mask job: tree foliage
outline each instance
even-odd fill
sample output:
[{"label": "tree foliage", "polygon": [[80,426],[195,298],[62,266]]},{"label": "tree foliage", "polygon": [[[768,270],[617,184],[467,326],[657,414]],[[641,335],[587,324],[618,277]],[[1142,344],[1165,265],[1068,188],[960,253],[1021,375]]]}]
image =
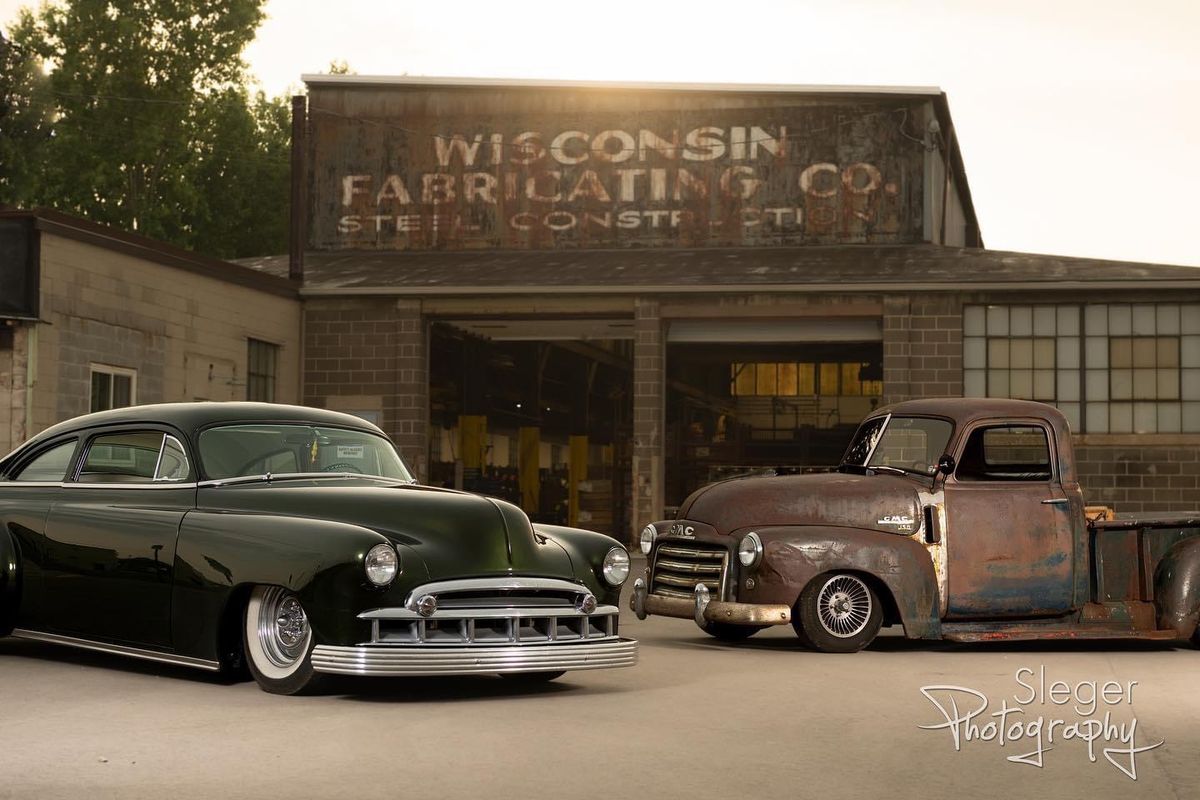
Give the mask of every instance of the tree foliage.
[{"label": "tree foliage", "polygon": [[286,246],[290,133],[287,101],[249,93],[242,53],[263,18],[262,0],[62,0],[33,12],[24,9],[12,30],[13,86],[0,86],[9,103],[20,109],[21,125],[0,127],[0,157],[25,166],[0,173],[0,202],[31,207],[45,205],[224,258],[282,252]]}]

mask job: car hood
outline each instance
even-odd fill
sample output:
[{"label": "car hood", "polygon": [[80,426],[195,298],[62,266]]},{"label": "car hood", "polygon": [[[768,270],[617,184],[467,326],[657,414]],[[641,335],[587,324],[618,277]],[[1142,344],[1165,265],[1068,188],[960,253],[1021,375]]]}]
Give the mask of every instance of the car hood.
[{"label": "car hood", "polygon": [[909,535],[921,526],[921,512],[916,480],[885,474],[861,475],[832,473],[761,478],[734,479],[710,485],[695,492],[680,509],[679,518],[708,524],[724,535],[755,526],[817,525],[854,528]]},{"label": "car hood", "polygon": [[415,485],[332,485],[318,480],[221,486],[201,489],[198,505],[202,509],[308,517],[358,525],[376,531],[422,558],[432,580],[517,573],[572,579],[572,562],[562,546],[535,535],[525,513],[511,504],[471,494]]}]

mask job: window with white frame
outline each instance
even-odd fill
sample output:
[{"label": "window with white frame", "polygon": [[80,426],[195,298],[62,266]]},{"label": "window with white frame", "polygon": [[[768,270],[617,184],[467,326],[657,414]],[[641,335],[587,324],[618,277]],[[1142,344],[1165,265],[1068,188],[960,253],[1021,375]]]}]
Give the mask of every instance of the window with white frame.
[{"label": "window with white frame", "polygon": [[1137,304],[1112,303],[1079,305],[971,305],[964,307],[964,395],[969,396],[1007,397],[1038,400],[1054,404],[1064,413],[1074,431],[1094,433],[1155,433],[1200,432],[1200,304],[1155,303]]},{"label": "window with white frame", "polygon": [[136,384],[137,374],[136,370],[94,363],[90,367],[90,410],[94,412],[129,406],[136,404]]}]

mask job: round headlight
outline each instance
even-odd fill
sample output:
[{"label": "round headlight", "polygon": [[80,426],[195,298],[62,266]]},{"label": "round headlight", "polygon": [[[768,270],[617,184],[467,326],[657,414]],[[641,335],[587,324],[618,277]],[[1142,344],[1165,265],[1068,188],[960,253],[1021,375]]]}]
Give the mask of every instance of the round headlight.
[{"label": "round headlight", "polygon": [[399,558],[395,549],[390,544],[380,544],[371,548],[366,555],[364,562],[366,574],[371,583],[377,586],[384,586],[390,583],[399,572]]},{"label": "round headlight", "polygon": [[623,584],[630,572],[630,559],[626,550],[619,546],[614,546],[607,553],[603,561],[602,570],[604,579],[612,586],[619,586]]},{"label": "round headlight", "polygon": [[763,551],[763,545],[758,535],[754,532],[749,532],[741,541],[738,548],[738,557],[741,564],[745,567],[752,567],[756,565],[761,558]]},{"label": "round headlight", "polygon": [[648,555],[657,536],[657,529],[652,525],[647,525],[641,532],[639,545],[642,553]]}]

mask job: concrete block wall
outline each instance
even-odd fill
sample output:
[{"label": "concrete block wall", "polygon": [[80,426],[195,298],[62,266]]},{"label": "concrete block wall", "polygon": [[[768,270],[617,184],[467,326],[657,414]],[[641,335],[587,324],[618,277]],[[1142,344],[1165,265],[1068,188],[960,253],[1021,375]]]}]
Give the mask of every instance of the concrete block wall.
[{"label": "concrete block wall", "polygon": [[631,537],[648,523],[662,518],[664,501],[665,350],[663,324],[658,301],[642,298],[636,301],[634,318],[633,423],[632,485],[633,530],[627,533]]},{"label": "concrete block wall", "polygon": [[1200,512],[1200,442],[1188,445],[1182,441],[1174,444],[1114,445],[1076,444],[1075,448],[1080,481],[1086,502],[1090,505],[1108,505],[1121,516],[1170,513]]},{"label": "concrete block wall", "polygon": [[884,354],[884,402],[893,403],[908,399],[935,397],[957,397],[962,395],[962,303],[960,297],[944,294],[923,294],[919,295],[892,295],[884,298],[883,338]]},{"label": "concrete block wall", "polygon": [[395,441],[408,466],[423,480],[428,476],[428,341],[419,301],[399,301],[394,298],[332,299],[315,298],[306,301],[304,309],[305,371],[305,404],[353,413],[369,413],[376,416],[382,429]]}]

